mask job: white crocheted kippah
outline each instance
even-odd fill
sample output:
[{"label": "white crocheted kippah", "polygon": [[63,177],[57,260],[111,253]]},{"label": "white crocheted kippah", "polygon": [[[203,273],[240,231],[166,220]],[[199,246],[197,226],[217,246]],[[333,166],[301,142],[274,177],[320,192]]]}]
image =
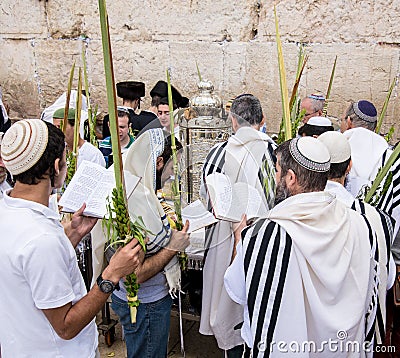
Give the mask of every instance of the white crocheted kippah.
[{"label": "white crocheted kippah", "polygon": [[329,171],[330,167],[330,156],[328,150],[322,142],[315,138],[311,137],[302,137],[298,138],[292,139],[289,145],[289,150],[291,155],[296,162],[303,167],[308,170],[316,172],[325,172]]},{"label": "white crocheted kippah", "polygon": [[48,141],[48,129],[46,125],[42,120],[36,119],[30,119],[28,120],[21,120],[12,125],[8,131],[4,135],[1,147],[1,154],[5,167],[11,174],[16,175],[25,172],[34,166],[39,160],[45,151]]},{"label": "white crocheted kippah", "polygon": [[322,134],[318,137],[318,140],[325,144],[330,154],[332,164],[343,163],[351,157],[351,148],[346,137],[342,133],[334,131],[330,131]]}]

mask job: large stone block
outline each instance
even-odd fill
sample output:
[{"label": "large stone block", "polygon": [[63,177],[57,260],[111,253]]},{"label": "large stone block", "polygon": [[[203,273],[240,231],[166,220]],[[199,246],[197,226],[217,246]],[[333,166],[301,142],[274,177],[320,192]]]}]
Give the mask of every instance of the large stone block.
[{"label": "large stone block", "polygon": [[28,39],[32,37],[41,36],[46,36],[47,34],[46,24],[45,3],[36,0],[12,1],[4,0],[0,2],[0,29],[1,37],[10,38],[24,38]]},{"label": "large stone block", "polygon": [[156,41],[173,40],[181,40],[221,41],[225,40],[229,41],[246,40],[251,38],[253,6],[254,1],[236,1],[230,2],[206,0],[201,1],[193,0],[184,3],[180,0],[166,1],[138,1],[122,0],[107,3],[111,31],[122,37],[130,37],[138,41],[148,40],[152,39]]},{"label": "large stone block", "polygon": [[2,88],[4,101],[9,105],[11,110],[10,115],[13,118],[27,118],[36,117],[40,109],[40,100],[39,96],[40,82],[39,74],[35,70],[35,41],[16,40],[11,39],[7,40],[0,40],[0,45],[3,63],[7,66],[0,66],[0,84]]}]

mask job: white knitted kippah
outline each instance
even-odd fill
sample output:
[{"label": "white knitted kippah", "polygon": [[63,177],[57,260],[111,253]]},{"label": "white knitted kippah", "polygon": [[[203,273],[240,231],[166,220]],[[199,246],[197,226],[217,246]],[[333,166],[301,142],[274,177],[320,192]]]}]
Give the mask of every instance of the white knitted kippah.
[{"label": "white knitted kippah", "polygon": [[317,126],[332,126],[332,124],[330,120],[326,117],[318,116],[314,116],[316,117],[311,117],[307,122],[307,124]]},{"label": "white knitted kippah", "polygon": [[12,125],[8,131],[4,135],[1,147],[1,154],[5,167],[11,174],[16,175],[25,172],[34,166],[38,162],[45,150],[48,142],[48,129],[44,121],[37,119],[31,119],[27,120],[21,120]]},{"label": "white knitted kippah", "polygon": [[323,143],[315,138],[311,137],[301,137],[290,140],[289,148],[290,154],[297,163],[308,170],[316,172],[325,172],[329,171],[330,167],[330,156],[328,150]]},{"label": "white knitted kippah", "polygon": [[334,131],[329,131],[331,132],[326,132],[320,135],[318,138],[321,142],[325,144],[330,154],[331,159],[331,163],[335,164],[338,163],[343,163],[351,157],[351,148],[346,137],[342,133]]}]

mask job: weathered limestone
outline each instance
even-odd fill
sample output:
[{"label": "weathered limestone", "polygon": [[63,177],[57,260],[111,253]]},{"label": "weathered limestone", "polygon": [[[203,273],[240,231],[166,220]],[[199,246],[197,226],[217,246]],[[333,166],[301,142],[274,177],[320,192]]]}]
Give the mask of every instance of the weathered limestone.
[{"label": "weathered limestone", "polygon": [[[107,1],[116,80],[140,80],[145,82],[147,94],[158,79],[165,79],[165,70],[170,67],[173,83],[190,99],[197,91],[196,60],[199,65],[202,75],[213,82],[216,90],[224,101],[242,92],[250,92],[260,97],[271,131],[278,130],[281,109],[273,11],[273,2],[252,0],[241,1],[181,0],[114,0]],[[351,100],[364,99],[372,100],[380,111],[391,81],[400,72],[400,23],[397,15],[400,10],[400,0],[335,1],[321,0],[285,0],[277,3],[289,88],[293,85],[297,61],[298,43],[306,43],[309,59],[300,86],[300,96],[316,91],[326,92],[335,55],[339,58],[328,113],[339,118]],[[97,1],[29,0],[21,2],[3,0],[0,4],[0,42],[3,64],[0,68],[0,81],[6,102],[11,106],[11,117],[19,118],[38,117],[45,106],[49,105],[66,89],[69,72],[73,62],[80,67],[82,46],[86,51],[92,100],[99,105],[102,112],[107,112],[104,74]],[[388,108],[383,131],[399,123],[400,107],[396,87]],[[141,108],[148,107],[151,99],[147,95]],[[400,130],[396,129],[394,141],[400,137]]]}]

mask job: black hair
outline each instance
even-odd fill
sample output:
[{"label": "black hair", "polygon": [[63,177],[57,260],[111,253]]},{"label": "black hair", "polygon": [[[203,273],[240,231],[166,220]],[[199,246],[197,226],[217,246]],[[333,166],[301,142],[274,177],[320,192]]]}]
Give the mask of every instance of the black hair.
[{"label": "black hair", "polygon": [[302,135],[309,136],[314,136],[314,135],[318,136],[328,131],[334,131],[334,130],[333,126],[317,126],[306,123],[303,126],[299,128],[298,132],[299,136],[304,136]]},{"label": "black hair", "polygon": [[[160,98],[159,101],[158,105],[169,105],[169,102],[167,97],[162,97],[164,98]],[[177,106],[175,101],[173,99],[173,108],[174,110],[177,109]]]},{"label": "black hair", "polygon": [[352,158],[350,158],[345,161],[340,163],[331,163],[330,165],[330,169],[328,173],[328,179],[334,179],[341,178],[346,175],[346,171],[350,163],[351,159]]},{"label": "black hair", "polygon": [[33,167],[22,173],[13,176],[15,181],[30,185],[36,185],[40,180],[45,179],[45,174],[48,173],[53,187],[54,183],[55,171],[54,164],[56,159],[62,159],[65,146],[65,137],[63,132],[51,123],[44,122],[48,129],[48,142],[44,152],[39,160]]},{"label": "black hair", "polygon": [[241,126],[251,126],[262,123],[263,115],[261,104],[260,101],[256,97],[251,94],[243,94],[238,96],[233,100],[232,105],[230,110],[230,114],[235,117],[240,127]]}]

